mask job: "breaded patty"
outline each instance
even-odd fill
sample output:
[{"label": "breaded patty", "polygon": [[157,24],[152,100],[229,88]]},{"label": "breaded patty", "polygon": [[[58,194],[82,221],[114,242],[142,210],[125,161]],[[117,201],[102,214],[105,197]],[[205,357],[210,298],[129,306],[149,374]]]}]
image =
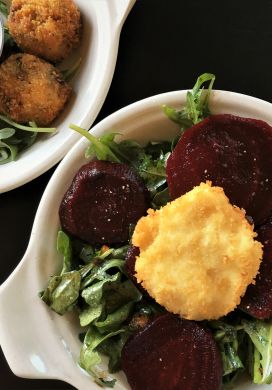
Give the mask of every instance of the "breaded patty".
[{"label": "breaded patty", "polygon": [[25,123],[30,121],[34,121],[40,126],[47,126],[54,120],[63,108],[71,93],[71,87],[63,81],[61,73],[52,65],[32,55],[19,53],[12,55],[0,65],[0,113],[4,114],[19,123]]},{"label": "breaded patty", "polygon": [[231,205],[222,188],[218,187],[212,187],[210,183],[202,184],[157,211],[149,210],[147,216],[140,219],[136,226],[132,239],[133,245],[140,247],[140,255],[136,260],[135,270],[137,279],[154,299],[169,311],[191,320],[218,319],[235,309],[249,284],[253,283],[258,271],[262,257],[262,244],[255,240],[256,235],[245,217],[245,212],[237,207]]},{"label": "breaded patty", "polygon": [[15,41],[24,51],[41,57],[52,62],[59,62],[68,56],[72,49],[78,45],[80,38],[81,20],[80,13],[73,0],[12,0],[8,22],[9,31]]}]

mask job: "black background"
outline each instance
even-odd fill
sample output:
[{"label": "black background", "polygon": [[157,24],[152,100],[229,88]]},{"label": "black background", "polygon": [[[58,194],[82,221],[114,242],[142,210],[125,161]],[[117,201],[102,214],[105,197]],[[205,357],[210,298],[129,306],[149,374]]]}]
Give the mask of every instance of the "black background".
[{"label": "black background", "polygon": [[[272,102],[272,25],[271,21],[272,7],[272,0],[253,1],[245,0],[212,1],[208,0],[137,0],[122,29],[117,65],[111,87],[104,105],[96,121],[97,122],[118,109],[130,103],[157,93],[192,87],[197,76],[205,71],[215,73],[217,77],[215,88],[248,94]],[[4,281],[16,266],[22,257],[27,246],[34,217],[42,194],[55,168],[54,168],[37,179],[17,189],[1,195],[0,208],[0,283]],[[57,381],[28,380],[15,377],[10,370],[2,353],[0,359],[0,388],[4,390],[20,389],[72,389],[70,385]]]}]

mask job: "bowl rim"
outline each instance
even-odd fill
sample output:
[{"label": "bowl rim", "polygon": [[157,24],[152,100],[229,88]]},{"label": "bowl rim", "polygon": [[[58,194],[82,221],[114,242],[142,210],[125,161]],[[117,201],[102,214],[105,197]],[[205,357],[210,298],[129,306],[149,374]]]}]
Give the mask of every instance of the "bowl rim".
[{"label": "bowl rim", "polygon": [[2,17],[0,14],[0,58],[3,50],[4,42],[4,22]]}]

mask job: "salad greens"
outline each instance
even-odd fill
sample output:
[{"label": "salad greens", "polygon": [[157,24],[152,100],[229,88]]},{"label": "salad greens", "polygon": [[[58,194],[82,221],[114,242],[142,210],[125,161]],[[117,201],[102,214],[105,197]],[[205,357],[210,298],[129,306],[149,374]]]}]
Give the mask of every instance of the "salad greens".
[{"label": "salad greens", "polygon": [[206,324],[212,329],[214,337],[219,347],[221,353],[223,370],[223,383],[227,383],[234,382],[240,372],[244,370],[245,366],[242,360],[241,356],[244,346],[245,339],[244,336],[243,327],[238,323],[231,324],[223,320],[211,321]]},{"label": "salad greens", "polygon": [[29,126],[19,124],[0,114],[0,164],[4,164],[15,160],[18,154],[18,153],[32,145],[35,141],[38,133],[42,132],[46,132],[50,133],[56,131],[56,128],[43,128],[39,127],[33,122],[29,122]]},{"label": "salad greens", "polygon": [[[80,324],[85,331],[80,336],[82,343],[79,361],[80,366],[90,374],[101,387],[114,387],[115,380],[107,377],[97,366],[101,361],[101,353],[109,358],[109,372],[114,373],[120,369],[121,351],[129,336],[138,329],[140,323],[138,319],[144,317],[147,321],[155,314],[165,310],[154,302],[148,301],[126,275],[124,265],[128,245],[110,248],[105,245],[101,247],[94,247],[69,237],[60,230],[57,241],[57,247],[63,258],[62,268],[58,276],[52,276],[46,289],[41,293],[41,297],[50,308],[61,315],[70,310],[75,310],[78,314]],[[241,372],[248,371],[256,384],[272,384],[272,321],[261,321],[250,317],[246,314],[237,311],[228,316],[216,321],[205,321],[206,326],[212,331],[222,357],[223,375],[223,384],[228,386],[233,384]],[[168,203],[169,197],[165,170],[167,160],[175,142],[150,142],[145,147],[132,140],[118,141],[118,133],[110,133],[98,138],[76,125],[69,126],[87,138],[90,142],[85,154],[86,158],[90,158],[128,164],[137,171],[147,186],[152,198],[152,207],[158,208]],[[192,91],[187,92],[186,106],[181,111],[164,105],[163,109],[168,118],[179,124],[182,134],[186,129],[209,115],[209,99],[215,76],[206,72],[199,77]],[[204,82],[209,82],[208,90],[202,88]]]},{"label": "salad greens", "polygon": [[[142,294],[125,274],[124,267],[125,257],[128,247],[127,245],[115,249],[104,246],[97,248],[92,247],[76,240],[72,241],[62,230],[58,234],[57,247],[63,258],[63,265],[59,275],[51,277],[47,287],[40,295],[42,299],[52,310],[61,315],[73,309],[77,310],[81,327],[87,327],[83,337],[83,344],[81,349],[79,362],[80,366],[93,376],[98,384],[112,386],[114,381],[105,379],[95,366],[101,362],[100,351],[109,357],[109,372],[116,372],[120,367],[120,359],[122,347],[129,336],[133,332],[134,326],[130,324],[133,315],[146,307]],[[148,315],[153,315],[159,309],[154,305]]]},{"label": "salad greens", "polygon": [[0,0],[0,15],[1,13],[2,17],[7,18],[8,16],[8,9],[6,3],[2,0]]},{"label": "salad greens", "polygon": [[248,336],[249,348],[249,369],[254,383],[259,384],[272,384],[272,320],[267,321],[253,320],[248,320],[244,319],[242,322],[244,330]]},{"label": "salad greens", "polygon": [[[192,90],[187,92],[186,101],[185,107],[180,110],[164,105],[163,108],[164,112],[168,118],[178,124],[182,133],[188,128],[200,122],[208,116],[210,115],[209,104],[209,100],[212,89],[215,79],[215,75],[209,73],[205,73],[199,76]],[[207,90],[202,89],[204,83],[209,82]]]}]

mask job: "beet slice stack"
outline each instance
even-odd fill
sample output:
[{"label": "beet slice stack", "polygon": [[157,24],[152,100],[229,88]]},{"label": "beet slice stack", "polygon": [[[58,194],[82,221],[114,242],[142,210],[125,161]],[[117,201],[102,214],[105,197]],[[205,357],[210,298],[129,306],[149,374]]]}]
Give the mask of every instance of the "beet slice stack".
[{"label": "beet slice stack", "polygon": [[267,319],[272,317],[272,219],[257,230],[258,236],[258,240],[262,242],[263,246],[264,253],[262,262],[260,268],[259,274],[257,276],[255,285],[250,285],[247,289],[245,296],[241,299],[240,309],[246,312],[252,316],[259,319]]},{"label": "beet slice stack", "polygon": [[127,241],[129,237],[129,228],[130,224],[135,224],[141,216],[145,214],[148,207],[148,192],[144,184],[138,174],[128,165],[103,161],[93,161],[81,167],[74,178],[60,205],[59,215],[62,228],[69,234],[91,244],[115,243],[119,243]]},{"label": "beet slice stack", "polygon": [[183,389],[190,390],[216,390],[220,389],[222,377],[222,369],[220,353],[211,333],[200,324],[193,321],[184,320],[173,314],[167,313],[158,317],[150,324],[130,338],[122,350],[122,366],[132,390],[179,390]]},{"label": "beet slice stack", "polygon": [[174,199],[182,195],[201,183],[210,180],[213,185],[222,186],[231,203],[245,209],[248,215],[252,217],[256,225],[263,223],[272,213],[272,127],[262,121],[225,114],[211,116],[189,129],[183,134],[167,162],[167,179],[171,198]]}]

